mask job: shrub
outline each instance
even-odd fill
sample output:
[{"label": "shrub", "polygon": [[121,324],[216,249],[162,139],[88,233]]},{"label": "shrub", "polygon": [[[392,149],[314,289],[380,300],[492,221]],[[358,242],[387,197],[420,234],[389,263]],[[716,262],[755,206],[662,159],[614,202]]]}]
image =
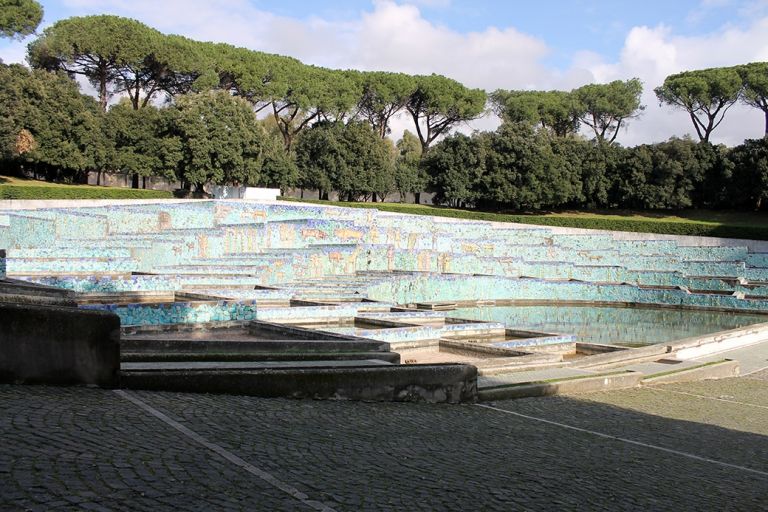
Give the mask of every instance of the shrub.
[{"label": "shrub", "polygon": [[173,198],[172,193],[163,191],[122,188],[90,187],[46,186],[34,186],[0,185],[0,199],[46,200],[51,199],[140,199]]}]

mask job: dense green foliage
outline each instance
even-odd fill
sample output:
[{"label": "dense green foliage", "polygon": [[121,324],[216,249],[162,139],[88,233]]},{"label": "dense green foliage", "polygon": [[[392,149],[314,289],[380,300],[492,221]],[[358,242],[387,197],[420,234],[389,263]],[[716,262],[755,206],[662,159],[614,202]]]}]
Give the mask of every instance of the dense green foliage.
[{"label": "dense green foliage", "polygon": [[112,107],[105,116],[104,128],[105,134],[112,145],[110,163],[117,169],[139,177],[148,177],[155,176],[171,179],[175,179],[177,169],[182,158],[182,140],[175,134],[174,124],[168,111],[150,107],[135,111],[128,103],[121,103]]},{"label": "dense green foliage", "polygon": [[579,88],[572,92],[578,119],[592,130],[598,143],[613,143],[626,120],[637,117],[644,108],[640,103],[640,97],[642,93],[642,84],[638,78],[625,81],[616,80],[607,84],[588,84]]},{"label": "dense green foliage", "polygon": [[200,188],[207,183],[226,183],[236,185],[256,185],[259,181],[264,154],[263,141],[266,137],[266,131],[258,122],[247,102],[222,91],[213,91],[206,93],[190,94],[180,97],[170,113],[174,130],[180,142],[179,177],[185,182]]},{"label": "dense green foliage", "polygon": [[41,21],[43,16],[43,8],[36,0],[0,0],[0,37],[14,38],[15,37],[22,38],[34,33]]},{"label": "dense green foliage", "polygon": [[369,125],[359,122],[351,122],[346,124],[339,122],[321,122],[304,132],[299,139],[296,146],[296,160],[300,175],[299,183],[302,188],[319,189],[322,195],[334,190],[341,197],[351,201],[385,196],[392,191],[395,185],[392,178],[394,161],[390,145],[379,137]]},{"label": "dense green foliage", "polygon": [[731,190],[729,195],[733,198],[734,206],[745,208],[760,209],[768,195],[768,137],[757,140],[749,140],[732,150],[730,157],[733,166],[732,173],[733,178],[729,185]]},{"label": "dense green foliage", "polygon": [[448,137],[435,147],[420,164],[429,173],[438,204],[490,209],[534,210],[564,208],[622,208],[645,209],[729,208],[759,209],[768,190],[768,139],[750,140],[732,150],[707,143],[675,138],[665,142],[628,148],[591,142],[575,138],[553,138],[541,130],[536,131],[527,123],[505,123],[496,132],[475,134],[471,137],[459,134]]},{"label": "dense green foliage", "polygon": [[362,93],[358,102],[358,111],[361,116],[368,121],[382,139],[390,132],[389,123],[392,117],[401,112],[409,102],[414,88],[414,78],[408,75],[398,73],[375,72],[363,74],[361,78]]},{"label": "dense green foliage", "polygon": [[80,94],[76,84],[62,73],[50,73],[40,70],[32,71],[20,65],[0,66],[0,149],[0,157],[17,165],[31,167],[37,172],[75,182],[88,170],[104,165],[107,154],[105,138],[102,132],[102,118],[97,103],[93,98]]},{"label": "dense green foliage", "polygon": [[477,89],[468,89],[456,81],[435,74],[428,76],[420,76],[415,78],[415,88],[409,98],[406,108],[413,119],[417,135],[421,141],[422,153],[426,154],[433,142],[440,137],[446,134],[459,123],[477,118],[485,110],[486,95],[484,91]]},{"label": "dense green foliage", "polygon": [[410,132],[406,130],[401,138],[396,145],[396,153],[394,165],[394,186],[399,193],[402,202],[408,193],[418,194],[425,190],[429,184],[429,178],[423,166],[420,165],[422,154],[422,150],[419,139]]}]

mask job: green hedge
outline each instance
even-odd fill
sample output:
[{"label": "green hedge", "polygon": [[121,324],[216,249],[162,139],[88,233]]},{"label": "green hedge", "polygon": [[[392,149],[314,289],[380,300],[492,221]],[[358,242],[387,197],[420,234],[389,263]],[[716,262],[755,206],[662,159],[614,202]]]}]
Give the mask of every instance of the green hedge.
[{"label": "green hedge", "polygon": [[46,200],[69,199],[140,199],[173,198],[172,192],[151,190],[120,188],[96,187],[52,186],[0,185],[0,199]]},{"label": "green hedge", "polygon": [[280,198],[289,201],[300,201],[312,203],[361,208],[372,208],[392,212],[408,214],[491,221],[589,229],[679,235],[764,240],[768,240],[768,227],[732,224],[724,224],[690,221],[664,221],[633,219],[624,219],[576,216],[572,217],[561,216],[501,214],[434,207],[418,207],[393,203],[353,203],[312,200],[302,200],[291,198]]}]

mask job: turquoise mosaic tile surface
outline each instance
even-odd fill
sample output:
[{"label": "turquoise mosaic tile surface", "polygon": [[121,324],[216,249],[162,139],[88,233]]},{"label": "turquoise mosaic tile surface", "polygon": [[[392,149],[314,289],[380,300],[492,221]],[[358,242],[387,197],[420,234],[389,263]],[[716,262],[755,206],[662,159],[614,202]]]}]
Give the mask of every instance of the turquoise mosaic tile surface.
[{"label": "turquoise mosaic tile surface", "polygon": [[[281,313],[258,307],[258,301],[295,299],[353,301],[372,300],[396,304],[483,299],[569,301],[591,301],[723,309],[747,312],[768,312],[768,253],[753,253],[743,246],[682,245],[669,239],[620,240],[607,233],[562,233],[546,227],[459,221],[385,213],[379,211],[295,204],[261,204],[227,200],[0,212],[0,248],[8,251],[0,266],[10,276],[85,293],[172,291],[214,295],[222,300],[162,304],[100,305],[118,313],[125,324],[138,325],[264,318],[281,314],[303,315],[297,309]],[[406,340],[414,331],[402,331]],[[395,330],[386,335],[396,340]]]}]

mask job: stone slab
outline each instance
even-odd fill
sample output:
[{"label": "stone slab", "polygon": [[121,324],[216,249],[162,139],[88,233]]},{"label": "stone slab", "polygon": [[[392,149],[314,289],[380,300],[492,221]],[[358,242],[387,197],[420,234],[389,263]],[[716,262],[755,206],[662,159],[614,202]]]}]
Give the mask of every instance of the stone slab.
[{"label": "stone slab", "polygon": [[642,380],[643,385],[665,384],[686,382],[734,377],[739,375],[740,370],[738,361],[730,360],[726,360],[718,363],[697,366],[693,368],[656,375],[649,375]]},{"label": "stone slab", "polygon": [[481,389],[478,396],[481,401],[486,401],[545,396],[560,394],[573,394],[622,389],[638,387],[644,375],[638,372],[627,371],[618,373],[581,377],[545,382],[535,382]]}]

